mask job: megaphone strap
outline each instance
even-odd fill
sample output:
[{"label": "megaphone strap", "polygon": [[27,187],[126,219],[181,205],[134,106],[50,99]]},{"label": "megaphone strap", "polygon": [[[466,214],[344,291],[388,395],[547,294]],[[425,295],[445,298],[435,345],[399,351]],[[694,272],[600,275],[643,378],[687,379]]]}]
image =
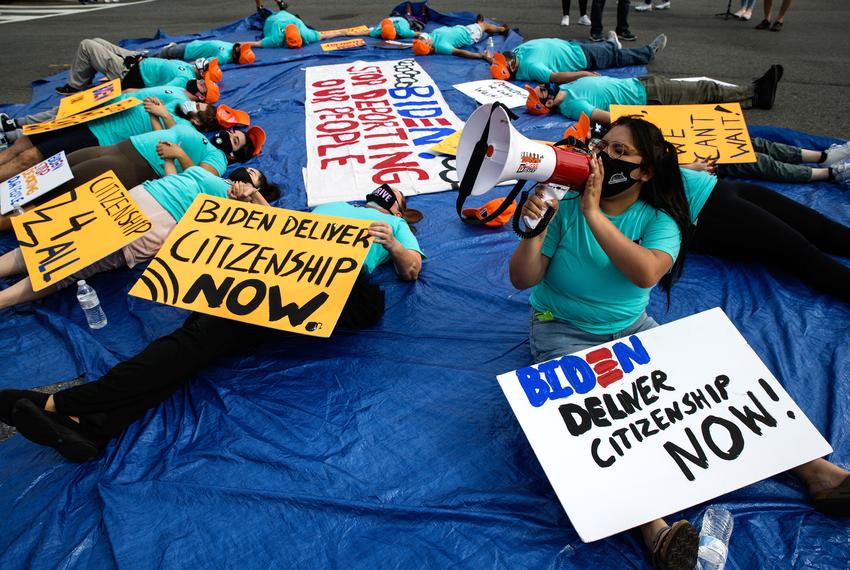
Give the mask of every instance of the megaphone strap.
[{"label": "megaphone strap", "polygon": [[513,217],[512,226],[515,233],[523,239],[530,239],[538,236],[544,231],[555,214],[555,210],[548,206],[543,216],[534,228],[530,230],[522,230],[520,223],[522,209],[525,202],[528,199],[529,191],[524,191],[520,198],[515,212]]}]

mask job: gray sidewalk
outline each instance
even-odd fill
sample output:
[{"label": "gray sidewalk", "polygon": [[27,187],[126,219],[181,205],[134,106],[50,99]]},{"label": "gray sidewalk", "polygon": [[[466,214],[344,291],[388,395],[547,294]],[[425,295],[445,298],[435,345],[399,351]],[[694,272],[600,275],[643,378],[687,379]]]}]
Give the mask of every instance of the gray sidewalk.
[{"label": "gray sidewalk", "polygon": [[[758,1],[752,21],[724,20],[713,15],[726,9],[726,0],[673,0],[671,10],[644,13],[630,12],[630,25],[640,44],[651,41],[661,31],[670,36],[667,48],[651,66],[649,71],[671,77],[706,76],[742,84],[763,73],[773,63],[782,63],[786,68],[773,111],[748,111],[749,124],[770,125],[843,138],[850,137],[850,57],[850,2],[843,0],[800,0],[792,6],[782,32],[757,31],[752,29],[761,18],[762,3]],[[61,70],[68,64],[80,39],[100,36],[111,41],[134,37],[151,37],[159,27],[171,35],[197,32],[219,26],[254,11],[253,0],[157,0],[147,3],[106,10],[0,25],[0,67],[3,71],[0,100],[5,103],[29,101],[31,81]],[[560,3],[556,0],[514,0],[506,2],[432,0],[431,5],[439,11],[474,11],[519,28],[526,38],[549,37],[585,39],[589,28],[578,25],[577,1],[573,1],[572,26],[560,27]],[[290,8],[319,30],[378,22],[397,2],[366,0],[338,0],[332,3],[292,0]],[[615,25],[616,0],[607,0],[604,22],[607,28]],[[45,2],[0,2],[0,12],[5,5],[77,4],[60,0]],[[740,0],[733,0],[733,12]]]}]

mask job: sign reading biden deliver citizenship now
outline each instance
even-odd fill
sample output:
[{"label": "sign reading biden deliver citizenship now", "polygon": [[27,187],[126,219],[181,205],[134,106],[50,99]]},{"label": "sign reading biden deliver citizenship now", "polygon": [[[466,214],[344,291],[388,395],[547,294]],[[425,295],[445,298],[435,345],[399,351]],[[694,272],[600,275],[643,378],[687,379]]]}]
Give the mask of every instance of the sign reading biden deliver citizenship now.
[{"label": "sign reading biden deliver citizenship now", "polygon": [[199,194],[129,294],[163,303],[213,315],[313,336],[329,337],[334,328],[372,242],[368,229],[370,222],[294,211],[252,204]]},{"label": "sign reading biden deliver citizenship now", "polygon": [[458,181],[453,157],[433,154],[431,148],[463,126],[443,98],[438,86],[414,59],[392,61],[357,61],[344,64],[310,67],[306,71],[305,120],[307,154],[306,183],[309,206],[336,201],[360,200],[377,186],[386,183],[408,195],[450,190]]},{"label": "sign reading biden deliver citizenship now", "polygon": [[830,453],[831,448],[749,346],[722,310],[717,308],[584,351],[501,375],[497,379],[564,509],[583,542],[601,539],[729,492]]}]

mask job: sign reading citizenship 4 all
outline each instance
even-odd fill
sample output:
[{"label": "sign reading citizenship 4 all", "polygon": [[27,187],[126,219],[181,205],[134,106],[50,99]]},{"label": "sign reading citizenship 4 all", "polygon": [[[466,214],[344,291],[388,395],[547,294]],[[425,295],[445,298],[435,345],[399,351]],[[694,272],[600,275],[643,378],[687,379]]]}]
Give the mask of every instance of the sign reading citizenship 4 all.
[{"label": "sign reading citizenship 4 all", "polygon": [[722,310],[717,308],[604,345],[498,376],[498,381],[564,509],[583,542],[601,539],[729,492],[830,453],[832,449],[749,346]]},{"label": "sign reading citizenship 4 all", "polygon": [[256,205],[199,194],[130,292],[134,296],[217,316],[312,336],[329,337],[334,328],[372,242],[368,230],[370,222]]},{"label": "sign reading citizenship 4 all", "polygon": [[444,100],[437,85],[414,59],[391,61],[358,61],[335,65],[308,67],[306,73],[305,123],[307,154],[306,185],[309,206],[336,201],[360,200],[377,185],[387,183],[407,195],[450,190],[457,179],[453,157],[438,156],[429,149],[463,126]]},{"label": "sign reading citizenship 4 all", "polygon": [[33,290],[43,289],[75,273],[135,240],[151,228],[150,222],[111,170],[69,191],[63,193],[47,202],[11,219],[31,282]]}]

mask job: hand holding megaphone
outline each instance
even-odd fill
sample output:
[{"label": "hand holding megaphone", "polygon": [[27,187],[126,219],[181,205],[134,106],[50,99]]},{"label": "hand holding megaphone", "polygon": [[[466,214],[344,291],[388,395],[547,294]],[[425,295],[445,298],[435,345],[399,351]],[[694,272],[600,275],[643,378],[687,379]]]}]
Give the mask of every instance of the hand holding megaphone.
[{"label": "hand holding megaphone", "polygon": [[523,209],[522,218],[527,228],[534,229],[544,216],[549,207],[552,211],[552,217],[557,211],[559,202],[562,200],[569,188],[553,184],[540,184],[525,202]]}]

